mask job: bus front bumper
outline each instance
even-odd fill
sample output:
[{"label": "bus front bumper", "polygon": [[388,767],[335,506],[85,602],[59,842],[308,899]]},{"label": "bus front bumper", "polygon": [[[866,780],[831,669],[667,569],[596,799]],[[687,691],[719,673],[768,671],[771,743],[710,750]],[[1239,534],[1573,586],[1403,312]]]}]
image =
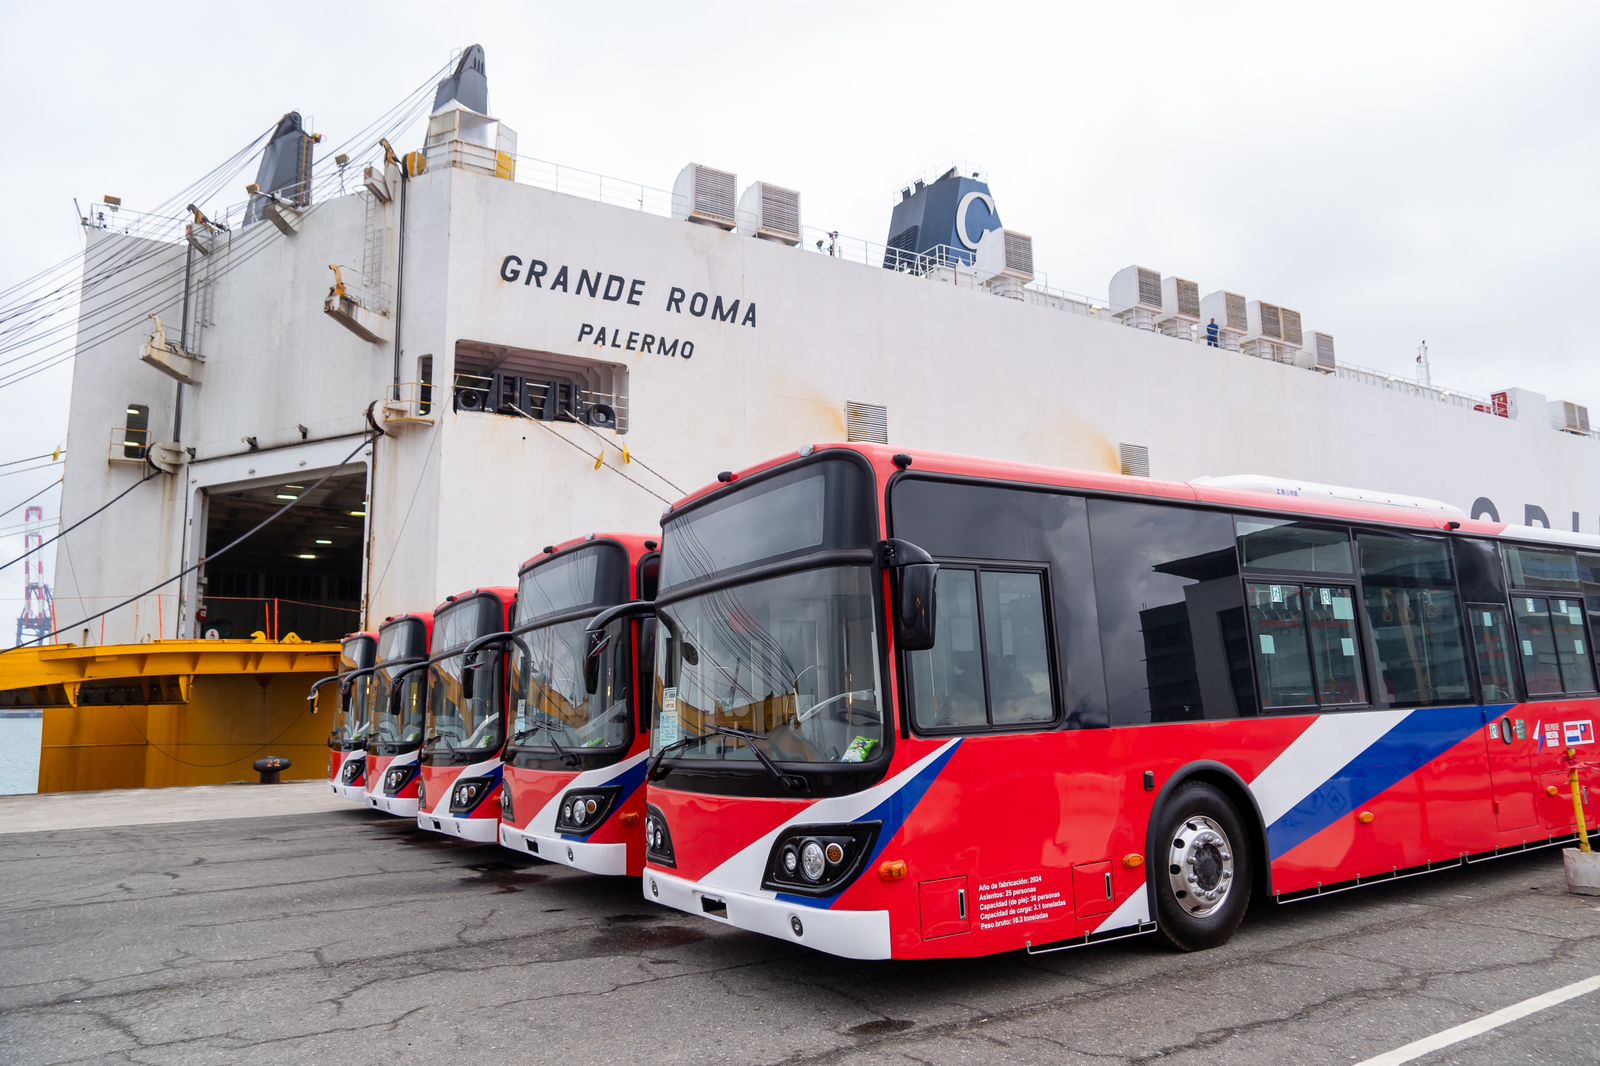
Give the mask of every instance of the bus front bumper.
[{"label": "bus front bumper", "polygon": [[380,794],[369,794],[369,801],[371,807],[391,815],[409,818],[415,818],[418,814],[418,800],[414,797],[407,798],[393,797]]},{"label": "bus front bumper", "polygon": [[345,785],[341,783],[333,783],[333,792],[344,800],[366,806],[368,797],[365,785]]},{"label": "bus front bumper", "polygon": [[653,869],[646,869],[642,878],[644,898],[683,911],[843,957],[862,959],[887,959],[891,957],[889,913],[885,911],[834,910],[791,903],[777,898],[717,890]]},{"label": "bus front bumper", "polygon": [[416,818],[418,826],[423,829],[478,843],[497,843],[499,821],[494,818],[462,818],[449,815],[418,812]]},{"label": "bus front bumper", "polygon": [[499,840],[502,845],[512,850],[595,874],[614,876],[626,875],[627,849],[626,843],[611,843],[601,844],[570,841],[556,835],[540,834],[518,829],[502,822],[500,827]]}]

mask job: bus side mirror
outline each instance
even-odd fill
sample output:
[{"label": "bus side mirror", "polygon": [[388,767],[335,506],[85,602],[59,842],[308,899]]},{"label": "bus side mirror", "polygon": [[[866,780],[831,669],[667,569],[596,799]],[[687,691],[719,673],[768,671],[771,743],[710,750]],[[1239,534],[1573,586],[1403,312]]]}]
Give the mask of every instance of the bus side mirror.
[{"label": "bus side mirror", "polygon": [[585,653],[583,663],[583,676],[586,694],[592,695],[598,690],[602,660],[613,638],[608,629],[612,622],[621,619],[643,618],[655,614],[655,601],[633,600],[604,610],[590,619],[585,628]]},{"label": "bus side mirror", "polygon": [[882,562],[890,569],[894,596],[894,622],[896,648],[902,651],[919,651],[932,649],[935,643],[936,593],[938,565],[926,551],[915,545],[901,540],[889,540],[881,546]]},{"label": "bus side mirror", "polygon": [[591,695],[598,691],[600,670],[604,654],[612,639],[612,634],[604,630],[586,631],[586,648],[583,669],[585,692]]}]

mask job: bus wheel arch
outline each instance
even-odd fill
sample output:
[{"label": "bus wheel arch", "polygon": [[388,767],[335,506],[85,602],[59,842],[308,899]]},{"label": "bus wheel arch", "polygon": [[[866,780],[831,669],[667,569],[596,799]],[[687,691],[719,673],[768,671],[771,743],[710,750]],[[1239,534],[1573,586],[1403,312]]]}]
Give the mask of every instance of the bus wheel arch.
[{"label": "bus wheel arch", "polygon": [[[1184,767],[1164,784],[1153,806],[1146,842],[1148,910],[1164,939],[1181,950],[1196,950],[1219,945],[1232,936],[1254,895],[1270,895],[1270,868],[1265,830],[1259,808],[1246,784],[1231,768],[1216,762],[1197,762]],[[1209,906],[1192,899],[1181,901],[1169,877],[1175,863],[1193,863],[1197,858],[1214,866],[1219,855],[1227,857],[1228,878],[1244,882],[1244,892],[1224,892],[1211,915]],[[1201,853],[1190,851],[1197,845],[1189,834],[1172,831],[1182,823],[1201,836]]]}]

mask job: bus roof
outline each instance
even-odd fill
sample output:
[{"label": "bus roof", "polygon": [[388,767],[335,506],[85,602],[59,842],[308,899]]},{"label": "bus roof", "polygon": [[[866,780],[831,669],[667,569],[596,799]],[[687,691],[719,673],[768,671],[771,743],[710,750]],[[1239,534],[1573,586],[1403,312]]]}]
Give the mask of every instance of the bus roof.
[{"label": "bus roof", "polygon": [[628,553],[630,567],[637,565],[642,556],[655,549],[659,542],[659,536],[635,533],[604,532],[589,534],[546,547],[523,563],[517,572],[519,576],[531,568],[565,552],[598,542],[613,542],[622,546]]},{"label": "bus roof", "polygon": [[515,599],[516,591],[515,587],[495,586],[493,587],[475,587],[454,595],[447,596],[445,600],[434,609],[433,615],[439,614],[457,603],[479,595],[489,595],[501,600],[503,604],[508,605]]},{"label": "bus roof", "polygon": [[1447,531],[1600,550],[1600,536],[1445,515],[1416,508],[1317,496],[1288,496],[1210,484],[1198,484],[1024,463],[855,442],[812,445],[733,473],[730,479],[703,486],[672,506],[668,515],[764,471],[824,451],[849,451],[862,455],[880,470],[897,468],[896,456],[910,461],[907,468],[915,472],[1072,490],[1086,493],[1153,498],[1296,517],[1311,517],[1417,529]]}]

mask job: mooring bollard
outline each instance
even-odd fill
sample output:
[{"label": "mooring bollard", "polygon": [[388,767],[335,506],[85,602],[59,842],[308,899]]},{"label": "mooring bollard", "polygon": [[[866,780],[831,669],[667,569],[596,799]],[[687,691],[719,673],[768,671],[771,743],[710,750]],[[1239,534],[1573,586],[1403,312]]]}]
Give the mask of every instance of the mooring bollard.
[{"label": "mooring bollard", "polygon": [[290,759],[279,757],[267,757],[256,760],[253,764],[253,768],[260,776],[260,784],[279,784],[281,772],[290,768],[292,764]]},{"label": "mooring bollard", "polygon": [[1593,852],[1587,831],[1582,789],[1575,748],[1566,748],[1563,757],[1569,768],[1569,784],[1574,811],[1579,848],[1568,848],[1563,851],[1564,870],[1569,892],[1591,896],[1600,895],[1600,854]]}]

